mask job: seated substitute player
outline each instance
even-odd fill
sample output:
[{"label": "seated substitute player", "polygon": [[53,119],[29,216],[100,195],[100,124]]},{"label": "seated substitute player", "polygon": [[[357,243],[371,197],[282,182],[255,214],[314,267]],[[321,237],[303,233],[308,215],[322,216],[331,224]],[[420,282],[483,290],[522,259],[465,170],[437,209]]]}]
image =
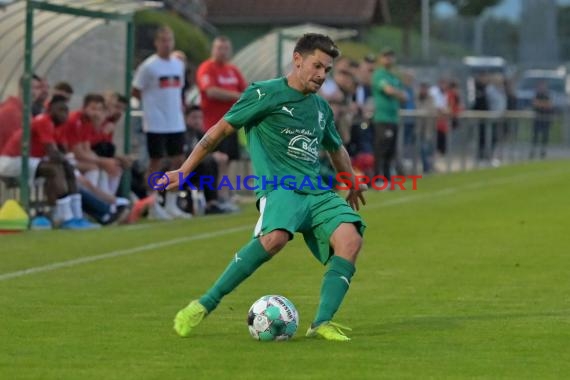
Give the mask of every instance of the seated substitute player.
[{"label": "seated substitute player", "polygon": [[[250,153],[256,176],[270,178],[278,177],[278,185],[260,187],[257,193],[260,216],[251,241],[235,254],[226,270],[205,294],[177,313],[174,322],[174,330],[184,338],[209,314],[216,308],[223,297],[235,289],[238,285],[283,248],[296,232],[303,232],[304,239],[314,256],[323,264],[328,265],[322,284],[319,307],[315,318],[306,335],[334,341],[350,341],[343,331],[349,329],[331,321],[346,293],[355,270],[355,262],[361,246],[365,224],[355,210],[359,210],[359,201],[365,203],[363,195],[366,185],[350,189],[346,201],[330,190],[320,190],[317,181],[319,173],[319,148],[324,148],[329,154],[335,169],[340,172],[347,172],[354,176],[349,157],[336,130],[331,109],[324,99],[316,95],[339,52],[333,41],[327,36],[310,33],[299,39],[294,49],[292,70],[287,76],[252,84],[222,119],[211,128],[179,169],[167,173],[170,189],[178,188],[181,175],[187,176],[216,146],[220,141],[240,128],[245,128]],[[314,186],[301,186],[308,178]]]},{"label": "seated substitute player", "polygon": [[122,173],[121,163],[118,159],[111,157],[100,156],[91,148],[91,142],[96,134],[97,126],[103,123],[105,118],[105,100],[103,96],[99,94],[91,93],[84,96],[83,108],[70,113],[68,120],[61,133],[62,146],[67,140],[67,150],[73,152],[77,162],[76,168],[95,186],[100,188],[106,193],[112,196],[116,195]]},{"label": "seated substitute player", "polygon": [[[29,163],[30,177],[42,177],[46,179],[45,187],[48,204],[54,208],[54,221],[64,229],[88,229],[101,227],[97,224],[91,223],[84,219],[82,209],[82,197],[78,190],[73,167],[66,161],[64,156],[57,148],[55,138],[55,127],[66,122],[68,114],[67,101],[65,97],[57,95],[51,99],[47,109],[47,113],[41,114],[34,118],[30,126],[30,152]],[[21,150],[23,129],[21,128],[13,133],[0,153],[0,172],[15,177],[20,176],[22,163]]]}]

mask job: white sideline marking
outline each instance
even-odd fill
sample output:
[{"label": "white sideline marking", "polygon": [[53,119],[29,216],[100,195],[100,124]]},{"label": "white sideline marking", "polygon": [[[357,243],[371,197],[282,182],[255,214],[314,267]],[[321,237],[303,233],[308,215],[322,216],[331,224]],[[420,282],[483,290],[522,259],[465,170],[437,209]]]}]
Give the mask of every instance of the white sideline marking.
[{"label": "white sideline marking", "polygon": [[0,281],[8,280],[14,278],[45,272],[56,270],[62,268],[71,267],[97,261],[135,254],[153,249],[160,248],[185,242],[200,240],[226,235],[251,229],[251,227],[243,227],[231,228],[219,231],[209,233],[205,233],[189,237],[179,238],[144,245],[127,249],[113,251],[103,254],[64,261],[54,263],[43,266],[34,267],[27,269],[6,273],[0,275]]}]

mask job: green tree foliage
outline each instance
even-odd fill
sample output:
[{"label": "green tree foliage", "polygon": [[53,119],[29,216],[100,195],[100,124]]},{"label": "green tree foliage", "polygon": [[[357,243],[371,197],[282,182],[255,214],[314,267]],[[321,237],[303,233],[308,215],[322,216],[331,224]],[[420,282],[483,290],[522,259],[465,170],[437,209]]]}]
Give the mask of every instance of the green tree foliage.
[{"label": "green tree foliage", "polygon": [[[395,50],[400,58],[402,58],[403,53],[402,39],[403,29],[391,26],[383,26],[379,27],[373,27],[366,31],[361,45],[343,41],[339,43],[342,53],[356,59],[360,59],[370,52],[377,53],[383,48],[389,46]],[[432,35],[431,44],[432,57],[440,57],[459,58],[471,54],[470,45],[466,45],[454,40],[439,40],[436,35]],[[413,29],[410,33],[410,55],[399,60],[403,63],[417,62],[421,61],[421,35],[417,30]]]},{"label": "green tree foliage", "polygon": [[188,22],[175,14],[153,10],[137,12],[135,16],[136,34],[136,43],[135,50],[136,62],[143,59],[154,51],[153,39],[156,28],[161,25],[168,25],[173,29],[175,36],[176,48],[185,52],[190,62],[197,64],[208,58],[209,54],[209,41],[206,35],[196,26]]},{"label": "green tree foliage", "polygon": [[402,40],[401,44],[402,48],[402,55],[405,59],[409,59],[411,56],[411,34],[413,29],[418,29],[421,13],[421,0],[390,0],[388,3],[390,12],[391,22],[402,29]]},{"label": "green tree foliage", "polygon": [[[484,22],[483,34],[482,55],[500,56],[512,62],[518,60],[519,32],[519,28],[518,24],[512,22],[507,19],[491,17]],[[445,41],[447,44],[472,48],[474,41],[475,21],[472,17],[462,16],[438,19],[432,19],[430,36],[432,39],[432,47],[434,44],[433,40]]]},{"label": "green tree foliage", "polygon": [[483,36],[483,54],[494,56],[501,56],[505,58],[509,61],[516,61],[518,58],[518,50],[519,36],[518,25],[511,22],[505,19],[491,18],[485,24]]},{"label": "green tree foliage", "polygon": [[[419,30],[421,14],[421,0],[389,0],[388,4],[392,23],[403,29],[402,38],[402,54],[405,59],[411,57],[411,33],[413,29]],[[433,7],[437,3],[441,1],[445,1],[455,6],[460,15],[469,16],[477,16],[483,12],[486,8],[496,5],[501,0],[431,0],[429,5]]]}]

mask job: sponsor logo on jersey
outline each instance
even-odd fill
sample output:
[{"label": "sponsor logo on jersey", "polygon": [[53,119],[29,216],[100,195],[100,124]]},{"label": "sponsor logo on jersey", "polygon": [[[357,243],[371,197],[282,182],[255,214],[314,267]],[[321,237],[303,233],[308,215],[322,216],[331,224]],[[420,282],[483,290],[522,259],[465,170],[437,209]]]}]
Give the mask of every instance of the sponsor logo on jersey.
[{"label": "sponsor logo on jersey", "polygon": [[303,135],[298,135],[290,140],[287,154],[292,157],[306,161],[314,163],[318,161],[319,151],[318,146],[318,139],[316,138],[312,139],[307,136]]},{"label": "sponsor logo on jersey", "polygon": [[226,76],[218,75],[217,80],[220,85],[227,86],[237,85],[239,82],[237,77],[232,75]]},{"label": "sponsor logo on jersey", "polygon": [[305,135],[310,137],[314,137],[314,130],[304,129],[306,128],[301,129],[297,129],[283,128],[280,132],[281,134],[292,135],[298,135],[300,134]]},{"label": "sponsor logo on jersey", "polygon": [[293,112],[294,108],[290,108],[290,109],[285,106],[284,107],[283,105],[281,110],[287,112],[292,117],[294,117]]}]

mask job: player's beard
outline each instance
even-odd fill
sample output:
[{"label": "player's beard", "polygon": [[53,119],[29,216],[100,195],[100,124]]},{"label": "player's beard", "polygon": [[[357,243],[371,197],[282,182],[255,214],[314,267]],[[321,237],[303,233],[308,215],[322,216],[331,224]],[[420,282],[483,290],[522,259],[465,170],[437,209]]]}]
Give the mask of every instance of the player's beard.
[{"label": "player's beard", "polygon": [[319,81],[321,82],[311,79],[308,82],[308,84],[307,89],[311,91],[309,92],[315,93],[319,91],[324,81]]}]

